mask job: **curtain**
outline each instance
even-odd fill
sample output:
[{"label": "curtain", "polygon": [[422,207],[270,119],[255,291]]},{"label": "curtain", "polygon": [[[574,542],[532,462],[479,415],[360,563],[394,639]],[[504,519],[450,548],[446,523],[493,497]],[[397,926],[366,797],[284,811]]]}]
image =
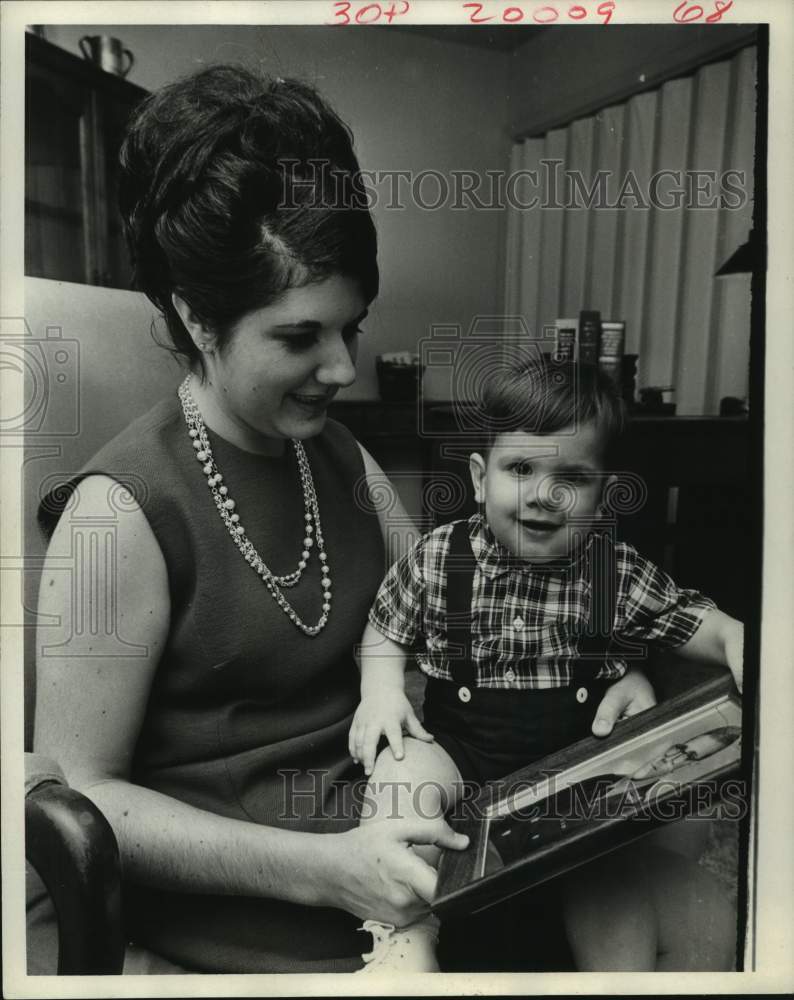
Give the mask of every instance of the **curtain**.
[{"label": "curtain", "polygon": [[581,309],[598,309],[603,319],[626,320],[626,352],[638,355],[638,386],[673,386],[679,415],[717,414],[722,396],[747,397],[750,323],[750,275],[713,276],[719,267],[747,238],[751,227],[755,112],[755,47],[747,47],[730,59],[708,65],[694,73],[537,138],[517,142],[512,152],[507,240],[506,313],[523,316],[536,337],[562,317],[577,317]]}]

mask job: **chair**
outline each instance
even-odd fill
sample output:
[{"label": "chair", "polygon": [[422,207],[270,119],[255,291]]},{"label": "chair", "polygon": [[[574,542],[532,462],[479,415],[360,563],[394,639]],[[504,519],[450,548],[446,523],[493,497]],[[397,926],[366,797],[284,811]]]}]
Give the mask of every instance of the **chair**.
[{"label": "chair", "polygon": [[27,911],[28,915],[28,970],[31,974],[52,972],[52,910],[57,924],[57,975],[121,973],[123,967],[125,946],[121,906],[121,875],[118,846],[111,827],[99,809],[86,797],[68,786],[62,771],[56,763],[39,755],[25,754],[25,799]]},{"label": "chair", "polygon": [[24,605],[26,610],[25,677],[26,747],[32,746],[35,693],[35,610],[41,567],[46,547],[35,517],[41,496],[77,470],[106,442],[173,389],[183,377],[180,368],[154,338],[167,343],[165,331],[156,321],[157,311],[141,293],[29,277],[25,279],[25,323],[14,335],[17,364],[23,369],[29,392],[23,423],[26,434],[23,494],[24,547]]},{"label": "chair", "polygon": [[[35,603],[46,545],[35,520],[40,496],[83,465],[99,447],[178,384],[181,370],[153,338],[166,339],[155,310],[143,294],[36,278],[25,278],[25,318],[3,343],[25,375],[28,392],[25,411],[16,422],[26,432],[23,505],[24,536],[20,564],[25,567],[22,587],[25,616],[25,747],[32,747],[35,694]],[[25,804],[29,973],[71,974],[121,973],[124,957],[118,851],[111,827],[91,801],[69,787],[58,764],[30,753],[25,755],[26,779]]]}]

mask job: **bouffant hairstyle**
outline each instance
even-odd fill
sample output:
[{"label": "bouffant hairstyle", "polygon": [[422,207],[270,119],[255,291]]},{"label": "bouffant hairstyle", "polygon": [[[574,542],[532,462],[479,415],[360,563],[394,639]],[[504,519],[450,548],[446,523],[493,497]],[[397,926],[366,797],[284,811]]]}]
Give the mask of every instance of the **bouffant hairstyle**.
[{"label": "bouffant hairstyle", "polygon": [[543,354],[526,361],[509,363],[496,371],[484,382],[480,396],[480,406],[484,420],[485,451],[489,451],[500,434],[518,431],[534,434],[550,434],[595,421],[601,433],[602,456],[606,463],[613,459],[626,423],[625,405],[611,380],[595,366],[555,360],[554,356]]},{"label": "bouffant hairstyle", "polygon": [[356,280],[367,302],[378,292],[377,241],[348,127],[310,85],[294,80],[271,79],[237,66],[217,65],[172,83],[145,99],[131,118],[120,152],[119,202],[133,268],[133,282],[164,315],[175,353],[200,364],[201,358],[171,301],[172,292],[179,295],[208,329],[214,332],[221,348],[235,322],[246,313],[270,304],[287,290],[340,274]]}]

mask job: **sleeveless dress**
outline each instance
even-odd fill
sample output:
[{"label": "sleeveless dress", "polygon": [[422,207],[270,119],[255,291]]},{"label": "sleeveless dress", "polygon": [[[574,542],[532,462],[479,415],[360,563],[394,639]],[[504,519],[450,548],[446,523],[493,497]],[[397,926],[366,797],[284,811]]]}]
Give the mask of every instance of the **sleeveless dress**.
[{"label": "sleeveless dress", "polygon": [[[317,833],[348,830],[357,824],[356,807],[362,772],[348,757],[347,734],[359,697],[359,676],[352,650],[363,634],[369,607],[386,568],[382,535],[376,514],[363,508],[355,488],[365,473],[356,441],[345,428],[329,419],[321,435],[304,442],[316,489],[333,586],[332,608],[328,624],[317,637],[306,636],[287,618],[235,546],[216,509],[174,393],[103,448],[70,482],[44,499],[39,511],[40,523],[50,532],[82,477],[99,472],[127,486],[143,510],[166,559],[171,607],[170,633],[154,679],[134,757],[131,780],[210,812],[246,821]],[[278,900],[175,893],[124,884],[130,938],[193,972],[276,972],[349,971],[359,967],[364,938],[355,931],[360,922],[342,910],[306,907]],[[281,457],[248,454],[210,432],[214,455],[249,537],[272,571],[280,576],[296,569],[305,528],[302,492],[294,450],[288,441]],[[322,603],[318,560],[313,556],[299,584],[284,593],[305,622],[318,620]],[[79,488],[71,513],[79,517]]]}]

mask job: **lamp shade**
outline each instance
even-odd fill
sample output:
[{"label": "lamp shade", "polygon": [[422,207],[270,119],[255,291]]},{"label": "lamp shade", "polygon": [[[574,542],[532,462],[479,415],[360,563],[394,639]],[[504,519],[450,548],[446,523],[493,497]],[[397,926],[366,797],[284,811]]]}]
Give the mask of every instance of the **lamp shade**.
[{"label": "lamp shade", "polygon": [[751,229],[746,242],[740,245],[715,273],[715,277],[741,273],[750,273],[765,270],[765,246],[757,230]]}]

